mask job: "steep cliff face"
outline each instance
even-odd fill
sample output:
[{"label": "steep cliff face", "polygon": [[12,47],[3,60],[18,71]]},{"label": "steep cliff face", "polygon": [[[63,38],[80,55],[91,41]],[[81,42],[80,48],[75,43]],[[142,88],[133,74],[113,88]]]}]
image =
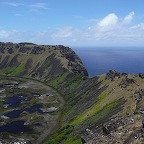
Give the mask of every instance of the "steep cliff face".
[{"label": "steep cliff face", "polygon": [[66,78],[69,75],[78,75],[87,76],[87,72],[78,56],[76,55],[74,51],[68,47],[65,47],[61,45],[52,46],[50,45],[37,45],[30,43],[21,43],[17,44],[9,43],[0,43],[0,74],[2,74],[8,76],[18,76],[29,77],[41,80],[47,81],[51,81],[58,77],[62,76]]},{"label": "steep cliff face", "polygon": [[[74,127],[73,132],[67,140],[61,142],[69,144],[72,143],[80,143],[78,136],[80,134],[81,138],[83,142],[87,142],[89,144],[95,143],[97,144],[102,143],[100,144],[107,143],[105,144],[114,143],[134,143],[138,142],[139,143],[143,143],[144,139],[143,133],[144,135],[143,115],[144,105],[143,101],[144,97],[143,98],[144,90],[143,91],[144,84],[144,80],[141,76],[123,73],[116,72],[111,70],[106,74],[101,75],[97,77],[91,78],[87,78],[85,79],[81,78],[76,82],[73,83],[67,87],[65,96],[67,99],[66,108],[63,113],[63,118],[62,125],[64,126],[67,124]],[[58,132],[57,135],[61,135]]]},{"label": "steep cliff face", "polygon": [[[81,144],[81,138],[83,142],[92,143],[111,143],[123,141],[121,142],[125,143],[136,142],[137,139],[132,139],[135,135],[139,134],[139,143],[143,141],[142,135],[144,135],[144,126],[142,126],[142,115],[144,106],[143,102],[144,86],[144,80],[142,74],[138,75],[132,75],[124,73],[122,74],[118,72],[114,71],[109,71],[109,73],[98,76],[89,79],[88,74],[81,61],[74,51],[68,47],[65,47],[61,45],[52,46],[50,45],[37,45],[30,43],[21,43],[17,44],[9,43],[0,43],[0,74],[6,76],[16,76],[36,79],[42,81],[58,90],[58,91],[62,93],[65,100],[65,104],[61,118],[61,128],[45,143],[49,144],[53,143],[56,144],[60,143],[65,144]],[[122,135],[118,135],[121,130]],[[134,122],[128,122],[134,119]]]}]

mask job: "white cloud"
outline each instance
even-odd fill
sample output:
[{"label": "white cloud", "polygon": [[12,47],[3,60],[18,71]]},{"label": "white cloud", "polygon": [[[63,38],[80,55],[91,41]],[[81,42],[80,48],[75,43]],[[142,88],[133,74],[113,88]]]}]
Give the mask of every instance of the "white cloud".
[{"label": "white cloud", "polygon": [[18,3],[10,2],[6,2],[3,4],[15,7],[19,6],[23,6],[25,4],[21,3]]},{"label": "white cloud", "polygon": [[10,33],[9,32],[4,30],[0,30],[0,39],[4,39],[9,37],[10,35]]},{"label": "white cloud", "polygon": [[32,7],[32,8],[36,10],[39,9],[48,9],[47,5],[45,4],[47,3],[36,3],[30,6]]},{"label": "white cloud", "polygon": [[134,12],[130,12],[124,19],[123,22],[126,23],[130,23],[132,20],[135,14]]},{"label": "white cloud", "polygon": [[73,18],[78,19],[83,19],[84,17],[80,15],[74,15]]},{"label": "white cloud", "polygon": [[137,29],[144,30],[144,23],[141,23],[137,25],[132,27],[133,29]]},{"label": "white cloud", "polygon": [[14,15],[14,16],[21,17],[25,16],[22,14],[17,13],[15,14]]},{"label": "white cloud", "polygon": [[135,25],[130,25],[126,22],[130,23],[133,18],[134,12],[132,12],[125,17],[123,18],[119,18],[116,14],[112,13],[107,15],[107,16],[100,20],[95,21],[95,25],[85,29],[81,29],[75,28],[71,26],[65,26],[61,28],[53,30],[49,29],[46,31],[40,31],[34,33],[30,32],[10,31],[0,30],[0,41],[9,41],[18,42],[25,41],[43,44],[56,44],[73,45],[98,46],[96,45],[103,46],[126,46],[130,45],[137,46],[143,46],[144,32],[144,23],[140,23]]},{"label": "white cloud", "polygon": [[70,26],[66,26],[53,33],[52,37],[55,41],[56,39],[67,40],[71,40],[69,39],[73,40],[76,38],[74,38],[75,34],[78,34],[78,30],[77,30]]},{"label": "white cloud", "polygon": [[98,25],[102,27],[111,26],[117,24],[118,20],[118,18],[116,14],[112,13],[110,14],[109,14],[101,20],[98,24]]},{"label": "white cloud", "polygon": [[117,15],[113,13],[109,14],[105,17],[99,21],[96,21],[96,24],[92,26],[87,29],[83,30],[76,30],[73,28],[71,28],[71,33],[73,34],[69,37],[67,37],[69,40],[73,38],[74,36],[76,44],[93,45],[103,45],[108,46],[113,45],[117,45],[121,46],[121,45],[125,46],[130,45],[143,45],[144,33],[144,23],[139,24],[137,25],[131,26],[127,25],[132,21],[134,14],[134,12],[132,12],[122,19],[117,16]]}]

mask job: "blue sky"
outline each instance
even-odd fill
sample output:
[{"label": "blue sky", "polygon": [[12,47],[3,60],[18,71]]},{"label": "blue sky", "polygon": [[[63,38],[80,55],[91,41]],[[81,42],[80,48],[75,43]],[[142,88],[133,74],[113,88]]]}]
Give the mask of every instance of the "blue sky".
[{"label": "blue sky", "polygon": [[24,42],[24,41],[37,43],[38,44],[60,44],[70,46],[144,46],[144,0],[0,0],[0,41],[7,42],[7,41],[16,42]]}]

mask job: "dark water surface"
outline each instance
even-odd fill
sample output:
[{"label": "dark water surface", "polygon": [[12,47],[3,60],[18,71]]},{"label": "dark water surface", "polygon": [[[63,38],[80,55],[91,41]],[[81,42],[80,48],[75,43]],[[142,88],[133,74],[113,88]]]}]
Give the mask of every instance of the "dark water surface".
[{"label": "dark water surface", "polygon": [[28,128],[28,126],[24,125],[24,121],[15,121],[13,122],[5,124],[7,125],[0,126],[0,132],[7,132],[14,133],[27,132],[31,129]]},{"label": "dark water surface", "polygon": [[40,104],[38,104],[34,105],[29,108],[16,110],[11,111],[3,115],[8,117],[11,118],[18,118],[22,112],[26,111],[27,112],[32,113],[37,112],[41,114],[42,114],[46,113],[44,112],[39,108],[42,108],[42,105]]},{"label": "dark water surface", "polygon": [[[15,122],[7,123],[4,125],[0,126],[0,132],[8,132],[13,133],[28,132],[29,130],[28,126],[24,125],[24,121],[13,121]],[[14,110],[4,114],[3,115],[8,117],[12,119],[18,118],[22,112],[26,111],[27,112],[32,113],[37,112],[42,114],[46,113],[41,110],[42,106],[41,104],[36,104],[28,108],[18,109]],[[8,105],[8,108],[19,108],[20,105],[23,100],[26,104],[27,106],[27,100],[26,96],[22,95],[14,95],[12,96],[7,98],[5,104]]]},{"label": "dark water surface", "polygon": [[7,99],[6,98],[5,104],[8,104],[8,107],[15,108],[20,107],[18,106],[22,103],[21,102],[26,100],[26,96],[20,95],[21,96],[15,95],[13,96],[12,96]]},{"label": "dark water surface", "polygon": [[134,47],[130,48],[108,48],[88,48],[84,47],[86,48],[78,47],[80,48],[73,47],[75,48],[72,48],[81,59],[87,70],[88,70],[89,76],[94,76],[102,74],[107,72],[110,70],[116,70],[120,72],[133,73],[138,74],[136,73],[144,72],[144,48],[138,48]]}]

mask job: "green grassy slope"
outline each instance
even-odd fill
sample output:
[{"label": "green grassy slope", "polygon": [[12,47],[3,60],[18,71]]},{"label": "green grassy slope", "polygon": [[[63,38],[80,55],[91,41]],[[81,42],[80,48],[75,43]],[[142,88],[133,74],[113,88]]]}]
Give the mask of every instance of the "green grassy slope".
[{"label": "green grassy slope", "polygon": [[[100,76],[91,78],[87,77],[87,72],[84,67],[81,61],[75,53],[70,48],[62,46],[53,46],[37,45],[29,43],[10,44],[0,43],[0,74],[7,76],[18,76],[30,78],[37,79],[46,83],[61,92],[65,100],[65,105],[61,117],[59,121],[60,125],[60,129],[51,136],[45,143],[48,144],[55,144],[59,143],[66,144],[81,144],[81,136],[86,132],[84,131],[88,128],[94,129],[95,127],[99,127],[99,131],[101,132],[103,124],[113,118],[118,117],[123,117],[129,114],[138,113],[137,106],[135,91],[138,91],[144,87],[144,80],[139,77],[135,75],[131,75],[125,76],[126,75],[115,76],[114,78],[106,79],[107,75],[100,75]],[[142,101],[137,104],[141,108],[144,106]]]},{"label": "green grassy slope", "polygon": [[82,63],[75,53],[68,47],[65,47],[61,45],[51,46],[53,45],[37,45],[30,43],[21,43],[17,44],[9,43],[0,43],[0,73],[1,75],[10,76],[19,76],[28,77],[41,80],[50,82],[50,86],[51,85],[56,88],[59,84],[63,82],[70,74],[74,76],[75,75],[87,75],[87,72],[84,67]]},{"label": "green grassy slope", "polygon": [[[127,87],[123,88],[123,84],[126,79],[125,75],[120,77],[121,78],[116,77],[112,82],[111,79],[105,79],[106,75],[101,75],[101,76],[93,78],[87,78],[83,79],[82,77],[77,80],[76,82],[72,80],[73,81],[72,86],[72,88],[69,84],[67,88],[65,91],[65,96],[67,100],[67,102],[61,118],[62,120],[62,130],[66,125],[73,127],[73,131],[69,134],[64,133],[66,132],[56,132],[48,142],[45,143],[49,144],[51,143],[51,141],[55,140],[54,143],[80,144],[81,137],[87,128],[95,129],[95,127],[99,127],[99,132],[101,132],[103,124],[112,119],[113,118],[120,117],[124,117],[128,115],[134,114],[136,111],[136,100],[135,92],[144,87],[144,80],[139,77],[135,75],[128,75],[127,79],[131,79],[134,80],[134,83],[127,83]],[[141,106],[139,107],[144,107],[144,105],[141,101]],[[59,139],[57,141],[57,138],[61,138]],[[72,78],[75,79],[77,78]]]}]

